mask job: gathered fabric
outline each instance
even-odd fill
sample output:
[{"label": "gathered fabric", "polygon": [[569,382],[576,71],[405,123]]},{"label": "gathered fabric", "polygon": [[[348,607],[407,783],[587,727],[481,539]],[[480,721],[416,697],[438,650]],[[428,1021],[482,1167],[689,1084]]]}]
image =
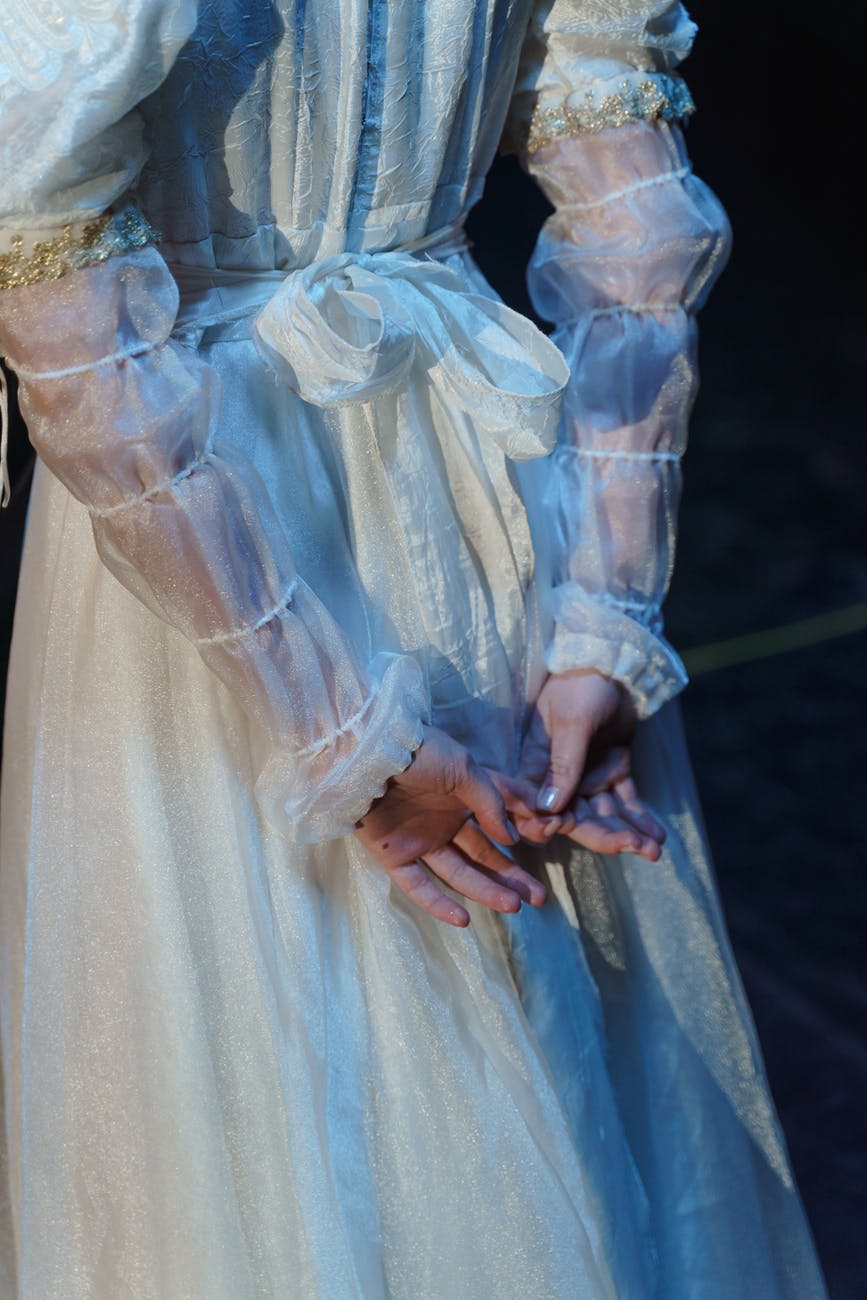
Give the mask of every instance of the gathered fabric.
[{"label": "gathered fabric", "polygon": [[569,369],[557,347],[529,320],[492,296],[473,292],[455,270],[435,263],[466,246],[453,225],[407,247],[374,252],[336,253],[286,273],[228,271],[169,264],[181,294],[174,334],[240,319],[256,312],[251,334],[260,352],[286,386],[315,407],[333,407],[375,400],[405,387],[414,367],[511,459],[521,460],[547,454],[554,446]]}]

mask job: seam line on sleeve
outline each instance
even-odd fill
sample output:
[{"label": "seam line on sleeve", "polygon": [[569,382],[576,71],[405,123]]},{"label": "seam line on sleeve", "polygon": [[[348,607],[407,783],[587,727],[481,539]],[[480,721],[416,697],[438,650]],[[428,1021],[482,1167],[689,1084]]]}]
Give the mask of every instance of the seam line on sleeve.
[{"label": "seam line on sleeve", "polygon": [[245,639],[252,636],[262,628],[279,616],[292,602],[299,581],[296,576],[285,590],[280,600],[254,623],[230,632],[196,640],[195,645],[200,646],[218,645]]},{"label": "seam line on sleeve", "polygon": [[571,203],[565,206],[583,211],[595,209],[645,189],[669,183],[675,180],[681,180],[692,173],[692,167],[688,165],[678,169],[662,173],[656,176],[644,179],[609,193],[597,199],[584,202]]},{"label": "seam line on sleeve", "polygon": [[56,380],[79,375],[141,356],[164,346],[164,339],[157,342],[144,342],[93,361],[61,369],[45,371],[35,371],[18,365],[10,358],[8,363],[15,371],[18,378],[28,381]]}]

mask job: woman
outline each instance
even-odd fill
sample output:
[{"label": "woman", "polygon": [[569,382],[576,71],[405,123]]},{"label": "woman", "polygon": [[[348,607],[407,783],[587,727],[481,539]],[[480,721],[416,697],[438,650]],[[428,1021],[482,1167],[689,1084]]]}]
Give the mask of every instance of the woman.
[{"label": "woman", "polygon": [[[695,385],[693,313],[726,256],[725,216],[690,170],[678,122],[692,106],[676,70],[695,31],[680,4],[617,0],[439,0],[437,4],[212,0],[13,0],[0,19],[0,216],[4,238],[0,330],[40,463],[30,512],[10,676],[3,791],[2,1006],[6,1146],[5,1293],[27,1297],[593,1297],[814,1297],[824,1292],[720,915],[674,705],[685,673],[661,634],[685,425]],[[529,271],[537,309],[558,325],[554,343],[501,303],[476,268],[460,232],[499,143],[518,150],[555,205]]]}]

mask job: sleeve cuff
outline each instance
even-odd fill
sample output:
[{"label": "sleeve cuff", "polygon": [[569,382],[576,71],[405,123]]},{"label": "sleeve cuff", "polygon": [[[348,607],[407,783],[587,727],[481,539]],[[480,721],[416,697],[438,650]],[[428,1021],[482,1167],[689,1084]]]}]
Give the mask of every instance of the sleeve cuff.
[{"label": "sleeve cuff", "polygon": [[680,657],[663,637],[620,608],[590,596],[575,584],[565,584],[555,589],[555,631],[546,651],[546,667],[550,673],[557,674],[580,668],[592,668],[618,682],[629,692],[640,720],[649,717],[688,685],[688,675]]},{"label": "sleeve cuff", "polygon": [[411,656],[377,656],[369,670],[377,685],[360,710],[334,733],[302,751],[282,749],[273,753],[256,782],[256,793],[263,815],[274,828],[297,843],[310,844],[349,835],[374,801],[384,794],[388,780],[406,769],[422,742],[424,722],[430,708],[420,666]]}]

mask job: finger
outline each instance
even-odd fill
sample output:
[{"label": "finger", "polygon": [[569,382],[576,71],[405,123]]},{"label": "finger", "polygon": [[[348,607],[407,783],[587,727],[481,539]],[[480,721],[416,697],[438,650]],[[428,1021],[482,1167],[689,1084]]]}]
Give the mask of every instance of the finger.
[{"label": "finger", "polygon": [[546,813],[558,813],[563,812],[574,797],[585,764],[590,735],[585,728],[573,722],[569,724],[560,724],[553,727],[549,765],[544,783],[537,797],[536,806],[539,811]]},{"label": "finger", "polygon": [[569,809],[563,813],[550,816],[542,816],[538,814],[528,818],[518,816],[514,821],[522,839],[531,843],[540,844],[549,843],[557,834],[567,834],[573,829],[575,822],[574,816]]},{"label": "finger", "polygon": [[499,843],[512,846],[519,841],[519,836],[516,827],[509,819],[503,797],[484,769],[470,759],[464,771],[459,773],[455,782],[454,792],[474,816],[486,834]]},{"label": "finger", "polygon": [[[658,850],[662,841],[657,834],[650,833],[649,825],[661,829],[652,817],[646,822],[641,810],[636,810],[626,805],[617,794],[612,792],[612,796],[616,810],[614,815],[622,822],[633,828],[640,838],[640,846],[638,851],[654,860],[658,858]],[[589,802],[594,805],[594,798]]]},{"label": "finger", "polygon": [[630,776],[617,782],[613,788],[614,793],[629,812],[631,820],[646,834],[663,844],[667,837],[666,828],[639,797],[634,781]]},{"label": "finger", "polygon": [[638,832],[641,842],[638,851],[654,860],[659,856],[652,847],[663,843],[665,831],[639,799],[635,785],[630,773],[630,752],[628,747],[620,746],[610,751],[599,765],[584,775],[579,786],[579,794],[589,798],[594,811],[607,818],[615,817]]},{"label": "finger", "polygon": [[490,767],[484,767],[483,770],[497,789],[503,799],[506,809],[513,818],[517,816],[532,817],[535,812],[536,786],[525,778],[510,776]]},{"label": "finger", "polygon": [[467,822],[453,838],[453,842],[472,862],[481,867],[497,882],[517,892],[524,901],[539,907],[547,901],[547,891],[544,884],[500,851],[474,822]]},{"label": "finger", "polygon": [[520,910],[521,902],[519,894],[513,889],[502,885],[476,868],[460,850],[449,845],[425,853],[423,860],[433,873],[460,894],[496,911],[512,913]]},{"label": "finger", "polygon": [[[543,719],[537,709],[534,709],[522,746],[519,767],[522,776],[529,779],[536,789],[548,770],[550,751],[550,739]],[[535,805],[535,793],[532,804]]]},{"label": "finger", "polygon": [[448,896],[436,885],[419,861],[387,869],[389,875],[396,885],[416,904],[439,921],[458,927],[468,926],[470,919],[469,914],[464,907]]},{"label": "finger", "polygon": [[[568,838],[583,847],[600,854],[612,854],[629,852],[652,856],[652,850],[646,847],[646,839],[616,814],[614,801],[598,795],[591,802],[579,797],[574,807],[576,823]],[[654,845],[658,856],[658,846]]]},{"label": "finger", "polygon": [[631,754],[628,746],[616,746],[606,752],[601,760],[593,766],[589,766],[582,776],[578,788],[578,793],[587,797],[613,787],[616,783],[628,779],[630,775]]},{"label": "finger", "polygon": [[535,809],[537,787],[527,779],[508,776],[491,769],[485,769],[503,796],[507,810],[521,838],[533,843],[545,843],[554,835],[562,831],[567,822],[571,829],[572,819],[568,810],[561,814],[541,814]]}]

